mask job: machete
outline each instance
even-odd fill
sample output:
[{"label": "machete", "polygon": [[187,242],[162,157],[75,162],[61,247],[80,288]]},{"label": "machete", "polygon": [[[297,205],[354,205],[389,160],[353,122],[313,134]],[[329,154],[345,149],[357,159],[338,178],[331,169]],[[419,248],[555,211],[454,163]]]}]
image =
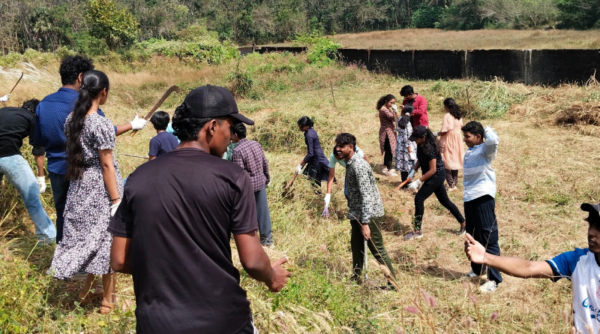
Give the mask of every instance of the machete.
[{"label": "machete", "polygon": [[[181,91],[179,87],[177,86],[171,86],[163,95],[157,102],[147,115],[143,118],[147,121],[149,120],[156,111],[164,102],[169,96],[171,93],[175,92],[179,92]],[[131,133],[131,137],[133,137],[138,131],[139,130],[135,130]]]},{"label": "machete", "polygon": [[16,87],[22,79],[24,75],[24,73],[23,71],[19,79],[16,83],[11,90],[9,94],[13,94],[12,93]]}]

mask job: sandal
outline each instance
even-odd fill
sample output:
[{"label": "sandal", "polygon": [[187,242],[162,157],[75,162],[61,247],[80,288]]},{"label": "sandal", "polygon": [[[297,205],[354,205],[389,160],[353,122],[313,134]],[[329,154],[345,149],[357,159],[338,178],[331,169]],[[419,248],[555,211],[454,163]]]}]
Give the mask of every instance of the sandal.
[{"label": "sandal", "polygon": [[114,309],[115,307],[114,303],[105,302],[103,301],[100,308],[100,312],[103,316],[104,315],[111,313]]},{"label": "sandal", "polygon": [[78,304],[79,302],[79,306],[84,306],[89,304],[96,300],[97,300],[103,297],[103,290],[101,289],[96,289],[94,293],[88,292],[84,298],[78,297],[77,300]]}]

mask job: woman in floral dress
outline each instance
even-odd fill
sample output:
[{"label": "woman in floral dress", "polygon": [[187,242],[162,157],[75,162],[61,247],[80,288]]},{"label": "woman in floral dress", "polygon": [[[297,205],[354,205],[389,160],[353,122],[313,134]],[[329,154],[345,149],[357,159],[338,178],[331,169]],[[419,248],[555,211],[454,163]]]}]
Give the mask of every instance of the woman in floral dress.
[{"label": "woman in floral dress", "polygon": [[384,156],[384,166],[382,171],[384,175],[391,176],[397,176],[393,167],[393,154],[396,149],[396,136],[394,132],[396,125],[396,108],[395,103],[396,101],[394,96],[390,94],[380,97],[375,108],[379,111],[380,127],[379,134],[380,148],[381,152]]},{"label": "woman in floral dress", "polygon": [[[409,140],[409,138],[412,134],[412,127],[410,117],[410,113],[406,113],[403,109],[403,116],[398,120],[397,129],[397,138],[396,149],[394,154],[394,158],[396,170],[401,172],[402,183],[408,178],[408,173],[412,170],[416,159],[416,143]],[[404,109],[413,108],[406,106]]]},{"label": "woman in floral dress", "polygon": [[[113,151],[116,145],[115,130],[111,121],[97,113],[99,106],[105,103],[108,95],[109,83],[107,76],[99,71],[89,71],[83,74],[79,97],[73,112],[67,117],[65,125],[66,147],[69,164],[66,177],[70,182],[65,210],[64,237],[56,249],[49,273],[59,279],[68,280],[78,272],[82,271],[88,273],[86,281],[78,299],[79,304],[87,304],[96,299],[102,298],[101,314],[109,313],[114,307],[115,280],[110,265],[110,251],[112,243],[112,236],[107,230],[110,219],[118,207],[123,189],[123,183]],[[95,280],[95,275],[102,275],[103,291],[90,292],[91,287]]]}]

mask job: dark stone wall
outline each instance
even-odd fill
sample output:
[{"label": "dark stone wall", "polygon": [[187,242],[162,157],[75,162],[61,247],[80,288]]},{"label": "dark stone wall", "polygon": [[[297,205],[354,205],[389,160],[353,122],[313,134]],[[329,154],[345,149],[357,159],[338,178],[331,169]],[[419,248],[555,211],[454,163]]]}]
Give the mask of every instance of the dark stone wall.
[{"label": "dark stone wall", "polygon": [[[434,80],[438,79],[475,78],[482,80],[492,80],[497,77],[509,82],[520,82],[526,84],[558,85],[562,83],[584,84],[597,68],[600,73],[600,50],[483,50],[461,51],[427,50],[377,50],[355,49],[339,49],[338,53],[341,61],[347,64],[357,64],[366,66],[367,70],[385,72],[412,79]],[[255,51],[260,53],[269,52],[281,52],[285,51],[295,53],[305,52],[306,48],[302,47],[263,47]]]}]

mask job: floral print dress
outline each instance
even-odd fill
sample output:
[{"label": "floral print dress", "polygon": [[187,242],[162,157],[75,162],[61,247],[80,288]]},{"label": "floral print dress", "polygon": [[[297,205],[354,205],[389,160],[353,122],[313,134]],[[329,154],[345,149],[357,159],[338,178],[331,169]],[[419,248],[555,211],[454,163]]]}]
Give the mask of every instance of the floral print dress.
[{"label": "floral print dress", "polygon": [[[397,127],[397,133],[398,131],[396,149],[394,155],[394,161],[396,169],[401,172],[409,172],[413,167],[415,163],[417,146],[415,142],[409,140],[409,138],[413,132],[412,125],[408,122],[405,129],[401,129],[400,127]],[[411,147],[411,153],[409,153],[409,147]]]},{"label": "floral print dress", "polygon": [[[116,144],[115,130],[111,121],[97,114],[93,114],[86,117],[80,137],[83,159],[83,174],[81,178],[70,182],[64,214],[64,237],[56,249],[49,273],[56,278],[67,280],[80,271],[97,275],[104,275],[112,272],[110,265],[110,251],[112,243],[112,236],[107,230],[110,219],[111,200],[105,184],[99,157],[99,150],[113,149],[113,161],[116,173],[116,177],[119,196],[123,194],[123,181],[118,166],[117,158],[114,151]],[[65,136],[69,138],[68,127],[72,114],[66,118],[65,129]]]}]

